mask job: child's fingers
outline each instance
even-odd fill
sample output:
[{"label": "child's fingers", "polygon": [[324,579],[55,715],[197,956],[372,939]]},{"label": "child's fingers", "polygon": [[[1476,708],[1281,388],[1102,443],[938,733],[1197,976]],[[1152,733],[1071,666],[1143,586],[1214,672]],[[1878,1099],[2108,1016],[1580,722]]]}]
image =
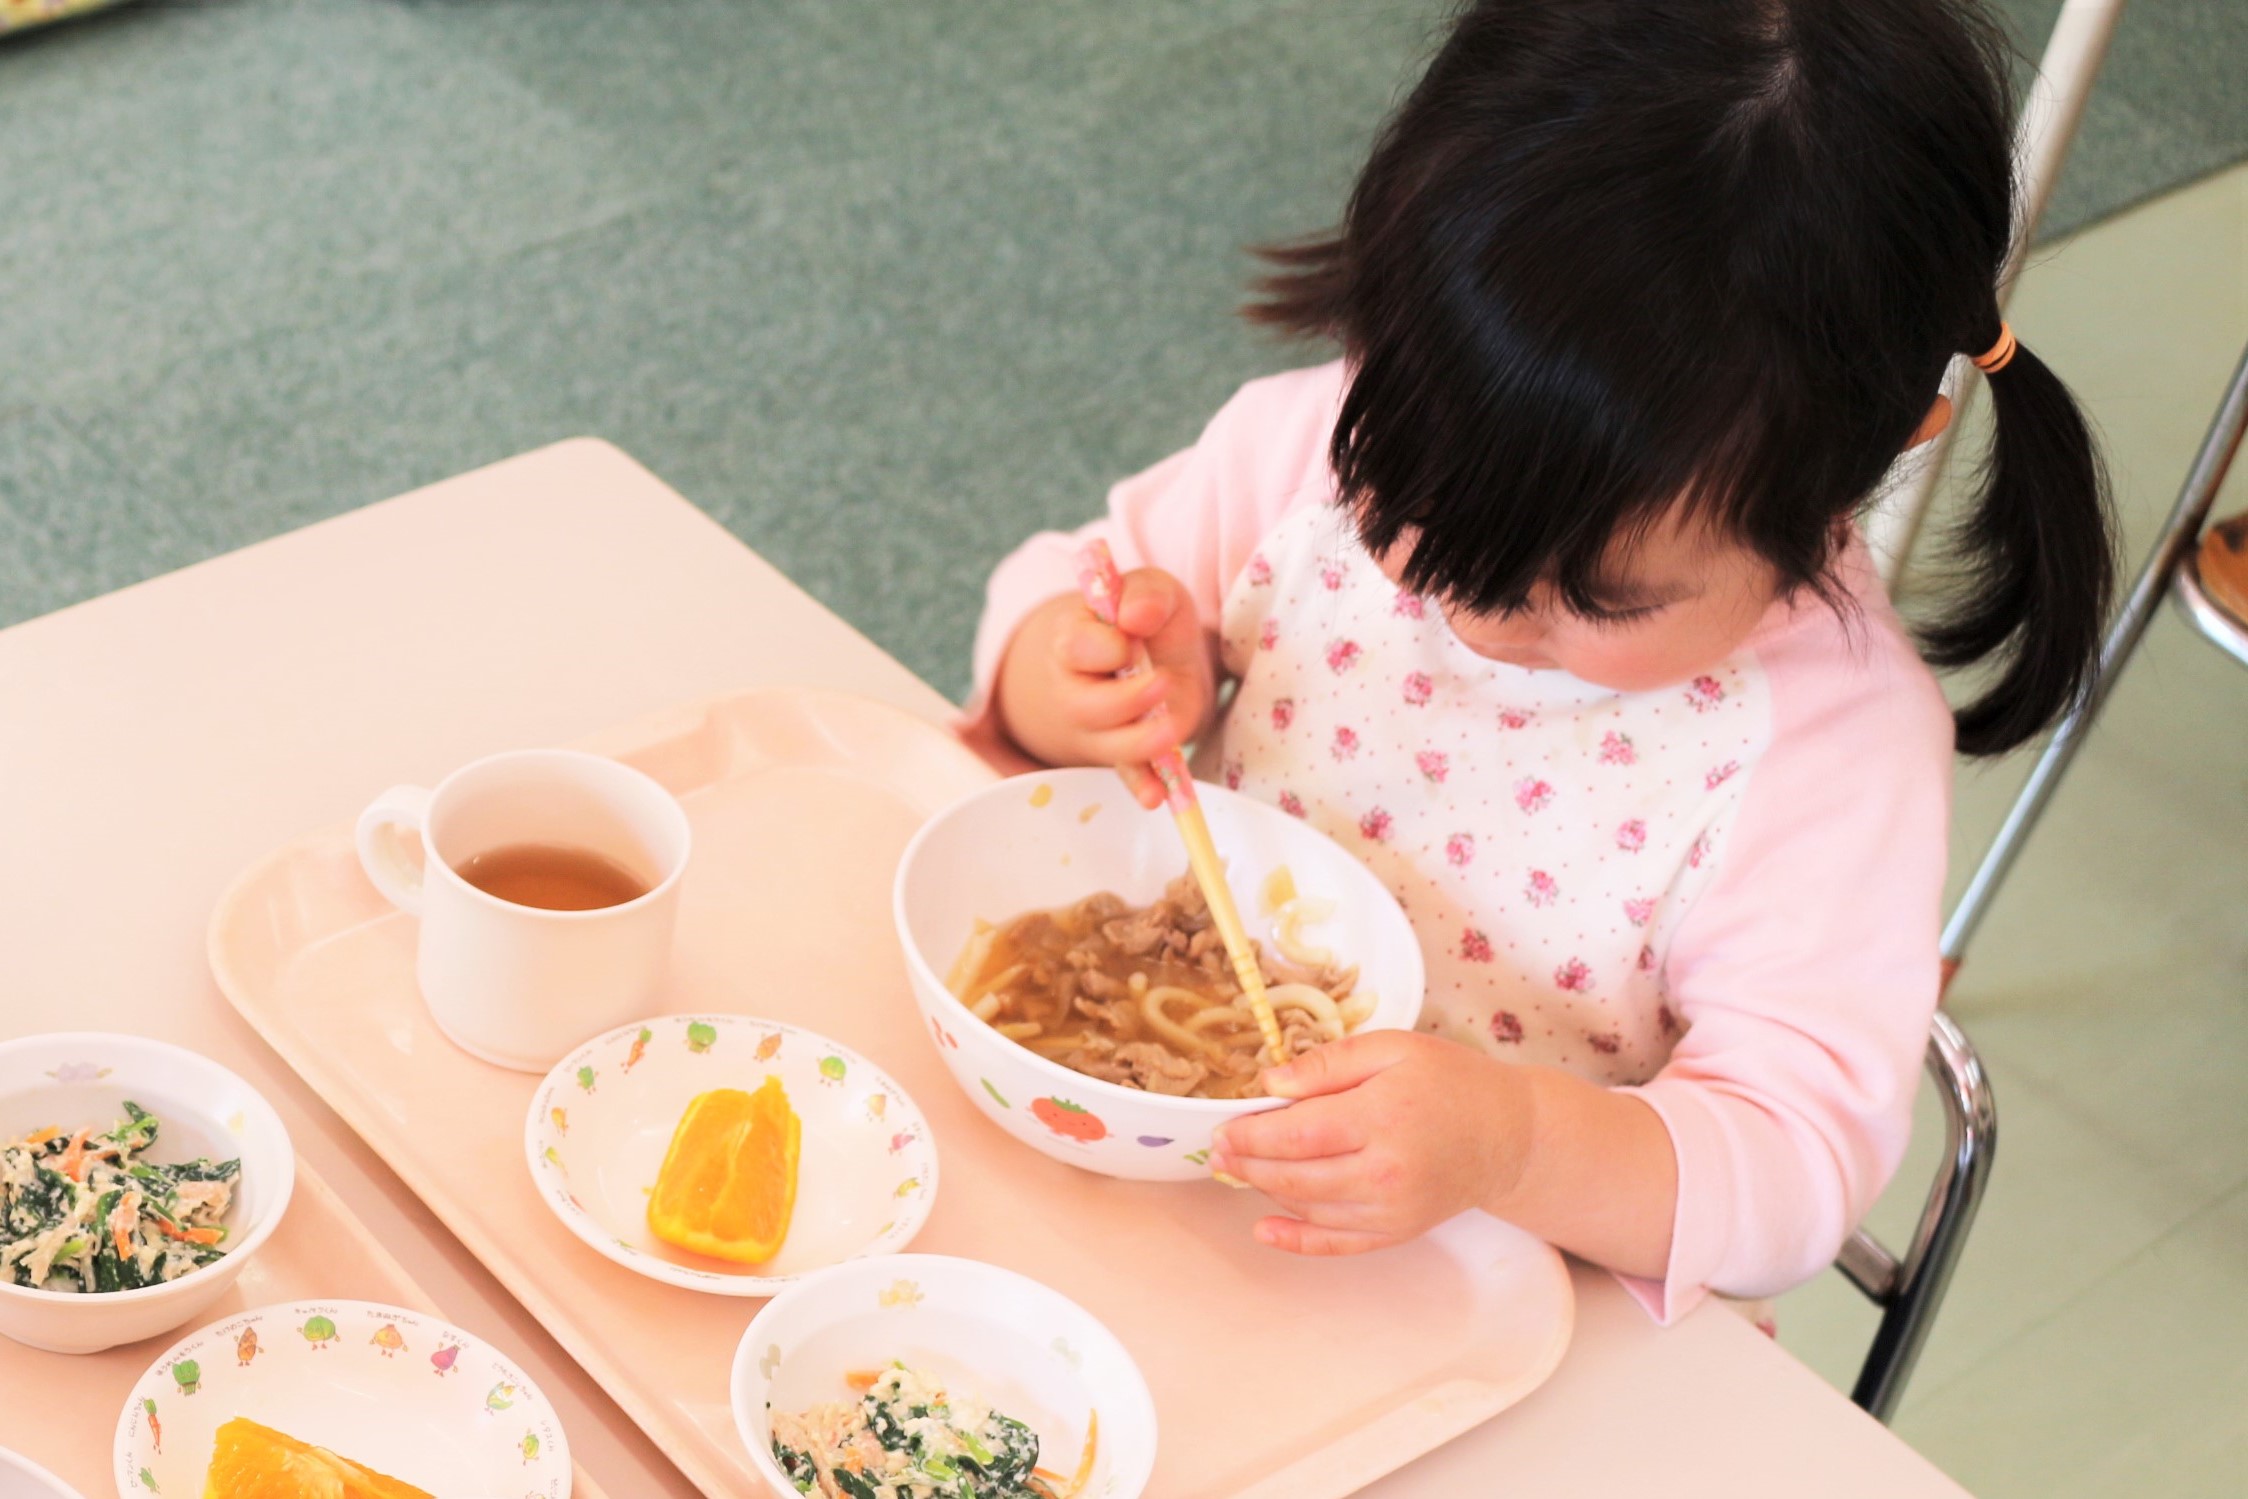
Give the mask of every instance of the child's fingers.
[{"label": "child's fingers", "polygon": [[1155,667],[1187,677],[1206,668],[1209,650],[1197,609],[1182,583],[1168,573],[1146,568],[1126,577],[1117,617],[1121,630],[1143,642]]},{"label": "child's fingers", "polygon": [[1362,1229],[1329,1227],[1291,1218],[1274,1216],[1262,1219],[1255,1225],[1254,1234],[1259,1242],[1287,1252],[1313,1257],[1357,1254],[1387,1247],[1398,1241],[1394,1235]]},{"label": "child's fingers", "polygon": [[1335,1205],[1359,1201],[1367,1185],[1361,1153],[1304,1159],[1241,1158],[1222,1153],[1212,1162],[1213,1166],[1274,1198],[1300,1216],[1304,1204]]},{"label": "child's fingers", "polygon": [[[1141,727],[1144,721],[1166,702],[1166,685],[1161,678],[1077,678],[1066,681],[1066,718],[1081,731],[1091,733],[1122,731]],[[1152,734],[1142,734],[1138,737],[1148,739]]]},{"label": "child's fingers", "polygon": [[1055,634],[1053,641],[1054,660],[1067,671],[1094,676],[1112,676],[1127,670],[1138,662],[1141,646],[1136,639],[1084,612],[1073,618]]},{"label": "child's fingers", "polygon": [[[1408,1032],[1376,1031],[1347,1037],[1315,1048],[1283,1066],[1265,1069],[1260,1078],[1268,1094],[1278,1097],[1304,1099],[1346,1091],[1406,1059],[1421,1039]],[[1281,1117],[1294,1111],[1281,1110]]]},{"label": "child's fingers", "polygon": [[1357,1110],[1337,1100],[1322,1099],[1241,1117],[1224,1125],[1217,1138],[1221,1155],[1245,1166],[1253,1160],[1304,1160],[1351,1155],[1367,1145],[1364,1122]]},{"label": "child's fingers", "polygon": [[1142,807],[1152,810],[1163,806],[1166,793],[1161,782],[1144,763],[1125,763],[1117,766],[1118,773],[1131,795]]}]

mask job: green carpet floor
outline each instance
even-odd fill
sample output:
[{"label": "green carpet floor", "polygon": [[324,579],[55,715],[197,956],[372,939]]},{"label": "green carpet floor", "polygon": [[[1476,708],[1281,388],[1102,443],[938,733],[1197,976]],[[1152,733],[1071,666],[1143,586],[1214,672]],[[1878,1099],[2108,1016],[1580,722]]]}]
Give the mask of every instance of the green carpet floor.
[{"label": "green carpet floor", "polygon": [[[596,433],[624,447],[944,690],[959,691],[982,576],[1029,529],[1088,514],[1108,481],[1183,443],[1241,379],[1312,356],[1254,336],[1229,316],[1249,267],[1240,246],[1329,222],[1376,123],[1425,50],[1442,6],[1420,0],[184,0],[147,2],[0,45],[0,458],[0,623],[21,619],[555,439]],[[2216,165],[2248,143],[2248,5],[2172,0],[2132,11],[2054,221],[2077,222]],[[2026,33],[2040,38],[2056,0],[2013,0]]]}]

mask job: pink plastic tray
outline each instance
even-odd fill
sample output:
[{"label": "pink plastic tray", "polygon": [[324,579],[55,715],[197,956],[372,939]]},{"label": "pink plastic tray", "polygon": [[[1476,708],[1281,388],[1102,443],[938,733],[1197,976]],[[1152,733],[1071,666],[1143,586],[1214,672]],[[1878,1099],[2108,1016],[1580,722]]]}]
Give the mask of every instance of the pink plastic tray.
[{"label": "pink plastic tray", "polygon": [[[225,1297],[192,1326],[137,1344],[83,1357],[45,1353],[0,1340],[0,1442],[41,1464],[90,1498],[115,1492],[111,1454],[116,1422],[130,1391],[155,1358],[194,1327],[221,1321],[249,1307],[308,1299],[371,1300],[438,1316],[444,1315],[300,1156],[292,1198],[280,1226]],[[572,1499],[606,1499],[581,1465],[573,1468]]]},{"label": "pink plastic tray", "polygon": [[[773,690],[700,704],[586,744],[648,771],[683,799],[696,839],[664,1010],[762,1015],[815,1028],[865,1052],[911,1092],[928,1116],[945,1165],[939,1201],[914,1248],[984,1259],[1031,1274],[1091,1309],[1125,1340],[1150,1380],[1162,1428],[1153,1494],[1168,1499],[1343,1496],[1513,1404],[1551,1374],[1570,1338],[1574,1302],[1564,1265],[1551,1249],[1491,1219],[1465,1219],[1423,1243],[1361,1260],[1307,1262],[1257,1247],[1247,1235],[1259,1202],[1221,1187],[1133,1184],[1092,1176],[1023,1150],[960,1096],[917,1022],[889,914],[889,884],[904,843],[931,812],[992,775],[938,727],[878,704],[839,695]],[[761,1492],[727,1410],[728,1362],[756,1305],[655,1284],[618,1267],[569,1236],[538,1199],[522,1159],[522,1125],[537,1079],[485,1065],[447,1044],[428,1020],[413,979],[414,926],[385,905],[360,874],[348,829],[336,828],[283,851],[247,874],[218,906],[209,935],[212,968],[232,1003],[372,1146],[708,1495]]]}]

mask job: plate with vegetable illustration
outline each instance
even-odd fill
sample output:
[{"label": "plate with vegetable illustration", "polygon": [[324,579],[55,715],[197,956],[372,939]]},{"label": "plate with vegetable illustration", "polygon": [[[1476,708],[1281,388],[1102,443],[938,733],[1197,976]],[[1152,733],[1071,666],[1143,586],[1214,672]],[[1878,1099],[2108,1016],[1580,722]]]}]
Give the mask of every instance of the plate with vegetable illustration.
[{"label": "plate with vegetable illustration", "polygon": [[927,1121],[904,1089],[860,1053],[804,1028],[743,1015],[683,1015],[634,1022],[591,1041],[558,1063],[535,1092],[525,1131],[526,1158],[540,1195],[574,1236],[615,1263],[662,1283],[719,1295],[762,1297],[844,1260],[902,1250],[926,1221],[938,1186],[938,1156]]},{"label": "plate with vegetable illustration", "polygon": [[473,1335],[417,1312],[365,1301],[279,1303],[230,1315],[179,1341],[154,1362],[135,1385],[119,1418],[114,1447],[114,1469],[120,1498],[261,1492],[260,1480],[279,1473],[331,1476],[354,1492],[381,1492],[397,1499],[466,1492],[536,1499],[568,1499],[573,1474],[568,1444],[552,1405],[519,1366]]}]

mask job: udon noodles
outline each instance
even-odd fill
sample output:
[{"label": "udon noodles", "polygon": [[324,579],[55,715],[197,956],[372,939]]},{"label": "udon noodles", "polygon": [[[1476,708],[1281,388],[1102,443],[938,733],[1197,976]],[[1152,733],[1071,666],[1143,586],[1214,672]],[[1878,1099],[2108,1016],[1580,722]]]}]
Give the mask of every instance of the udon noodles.
[{"label": "udon noodles", "polygon": [[[976,1016],[1019,1045],[1091,1077],[1165,1095],[1228,1098],[1260,1096],[1259,1070],[1272,1060],[1194,878],[1181,876],[1152,904],[1137,908],[1106,891],[1064,907],[1029,912],[998,925],[980,922],[950,975],[949,988]],[[1266,894],[1275,915],[1274,954],[1258,943],[1256,952],[1289,1057],[1341,1037],[1372,1015],[1375,999],[1357,988],[1357,969],[1338,965],[1332,953],[1305,944],[1300,928],[1330,914],[1327,908],[1298,897],[1281,871]]]}]

